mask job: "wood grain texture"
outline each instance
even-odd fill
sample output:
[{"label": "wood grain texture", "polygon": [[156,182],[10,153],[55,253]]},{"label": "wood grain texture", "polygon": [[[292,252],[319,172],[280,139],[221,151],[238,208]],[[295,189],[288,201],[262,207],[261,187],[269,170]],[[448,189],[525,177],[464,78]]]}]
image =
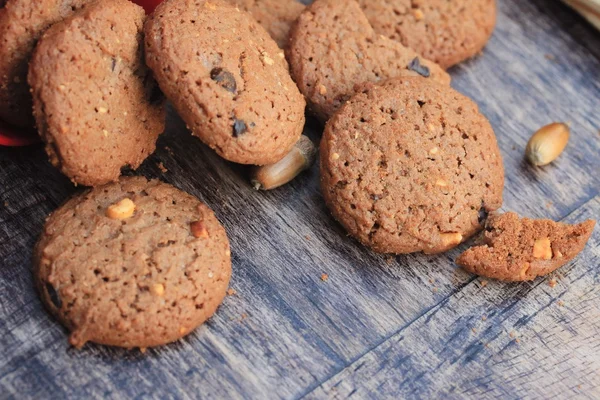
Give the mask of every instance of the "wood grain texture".
[{"label": "wood grain texture", "polygon": [[[559,284],[550,289],[547,278],[524,284],[491,283],[481,288],[481,281],[457,268],[453,261],[462,248],[437,256],[412,255],[393,258],[374,254],[347,237],[327,212],[318,188],[318,165],[285,187],[265,194],[253,191],[247,181],[247,169],[222,160],[187,132],[182,121],[171,111],[167,132],[159,141],[158,150],[137,172],[146,176],[160,178],[200,198],[213,208],[231,238],[234,273],[231,286],[239,293],[228,297],[215,316],[205,325],[180,342],[144,353],[90,345],[79,351],[69,348],[64,330],[43,309],[33,289],[31,274],[31,251],[46,216],[77,189],[48,164],[41,148],[0,149],[0,398],[124,398],[283,398],[456,397],[507,398],[600,397],[598,285],[600,240],[597,232],[581,257],[558,272]],[[483,55],[453,69],[454,87],[475,99],[494,126],[504,158],[507,177],[504,208],[529,216],[573,220],[600,216],[600,106],[600,37],[583,19],[556,0],[499,0],[498,28]],[[530,135],[539,127],[555,120],[572,122],[572,137],[566,151],[553,165],[534,170],[523,162],[523,151]],[[320,138],[321,127],[311,121],[305,132],[314,139]],[[160,161],[169,170],[164,174],[158,166]],[[320,278],[324,272],[330,276],[325,283]]]}]

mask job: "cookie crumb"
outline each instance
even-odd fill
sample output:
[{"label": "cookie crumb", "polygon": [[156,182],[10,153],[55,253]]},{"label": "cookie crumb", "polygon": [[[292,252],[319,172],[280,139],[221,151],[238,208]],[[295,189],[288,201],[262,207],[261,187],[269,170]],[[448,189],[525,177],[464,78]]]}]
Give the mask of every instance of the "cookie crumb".
[{"label": "cookie crumb", "polygon": [[553,202],[551,201],[547,201],[545,205],[547,209],[551,208],[553,206]]},{"label": "cookie crumb", "polygon": [[474,334],[477,333],[477,329],[476,328],[472,328],[471,330]]},{"label": "cookie crumb", "polygon": [[6,201],[2,204],[4,204],[4,207],[8,208],[9,207],[9,203]]},{"label": "cookie crumb", "polygon": [[227,295],[229,296],[233,296],[237,294],[237,291],[235,289],[231,288],[230,287],[227,291]]},{"label": "cookie crumb", "polygon": [[145,347],[140,347],[139,349],[142,354],[145,354],[147,350],[147,348]]},{"label": "cookie crumb", "polygon": [[329,278],[328,274],[324,273],[323,273],[320,278],[323,282],[326,282]]},{"label": "cookie crumb", "polygon": [[486,287],[488,283],[488,281],[486,280],[482,280],[480,283],[481,287]]},{"label": "cookie crumb", "polygon": [[305,239],[308,241],[311,241],[311,236],[309,235],[305,235]]},{"label": "cookie crumb", "polygon": [[552,278],[548,283],[548,285],[552,288],[556,287],[557,284],[557,280],[554,278]]},{"label": "cookie crumb", "polygon": [[482,321],[486,321],[487,319],[487,315],[486,317],[485,315],[481,317],[481,319]]},{"label": "cookie crumb", "polygon": [[166,146],[165,149],[171,156],[174,156],[174,153],[172,149],[168,146]]},{"label": "cookie crumb", "polygon": [[160,169],[162,173],[164,173],[168,172],[168,169],[164,166],[163,162],[159,162],[157,165],[159,169]]},{"label": "cookie crumb", "polygon": [[565,305],[564,301],[561,300],[560,299],[557,303],[559,307],[563,307]]},{"label": "cookie crumb", "polygon": [[515,341],[517,344],[520,343],[520,339],[518,338],[516,338]]},{"label": "cookie crumb", "polygon": [[241,320],[240,321],[244,320],[249,316],[245,313],[244,312],[241,316]]},{"label": "cookie crumb", "polygon": [[515,338],[516,335],[514,331],[511,331],[509,334],[510,338]]}]

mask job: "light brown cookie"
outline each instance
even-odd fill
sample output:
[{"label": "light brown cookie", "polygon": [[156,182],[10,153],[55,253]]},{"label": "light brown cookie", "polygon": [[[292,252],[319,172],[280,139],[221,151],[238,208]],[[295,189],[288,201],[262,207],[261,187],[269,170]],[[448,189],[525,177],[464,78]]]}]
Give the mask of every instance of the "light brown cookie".
[{"label": "light brown cookie", "polygon": [[510,212],[503,214],[490,216],[486,224],[486,228],[481,239],[482,243],[463,252],[457,259],[457,263],[469,272],[485,277],[507,281],[527,281],[548,274],[561,267],[573,259],[583,250],[593,231],[596,221],[589,220],[575,225],[570,225],[549,220],[534,220],[526,218],[520,218],[517,214]]},{"label": "light brown cookie", "polygon": [[92,0],[8,0],[0,2],[0,119],[18,127],[34,127],[34,120],[32,113],[32,103],[27,80],[28,63],[36,42],[45,30],[55,23],[69,16]]},{"label": "light brown cookie", "polygon": [[380,253],[409,253],[413,252],[438,253],[454,247],[480,230],[487,213],[501,207],[504,177],[502,161],[493,130],[474,102],[449,87],[418,77],[394,78],[367,89],[351,98],[327,123],[321,143],[321,189],[327,205],[334,216],[353,237]]},{"label": "light brown cookie", "polygon": [[390,78],[401,76],[421,75],[439,83],[450,84],[450,76],[437,65],[419,57],[417,53],[399,43],[376,34],[354,0],[317,0],[302,13],[292,30],[288,55],[292,75],[298,86],[307,99],[311,109],[323,122],[331,117],[336,110],[356,92],[356,86],[366,82],[378,82]]},{"label": "light brown cookie", "polygon": [[362,9],[376,31],[413,49],[426,58],[435,61],[444,68],[448,68],[478,53],[486,44],[493,32],[496,20],[496,5],[495,0],[358,0]]},{"label": "light brown cookie", "polygon": [[242,10],[249,12],[255,18],[259,24],[263,26],[280,48],[287,47],[290,29],[293,24],[305,7],[303,4],[295,0],[228,0],[228,2]]},{"label": "light brown cookie", "polygon": [[169,185],[155,180],[149,181],[142,177],[132,177],[85,192],[69,200],[47,219],[44,230],[34,251],[34,277],[37,288],[45,305],[71,332],[70,343],[81,348],[88,341],[127,348],[156,346],[174,341],[188,334],[212,315],[224,297],[231,273],[230,250],[226,233],[209,208],[194,197]]},{"label": "light brown cookie", "polygon": [[136,169],[146,157],[154,151],[157,136],[164,131],[165,114],[163,98],[149,70],[144,66],[142,32],[145,14],[142,8],[126,0],[102,0],[89,5],[84,9],[52,27],[42,36],[32,56],[28,78],[32,91],[35,115],[39,132],[45,142],[50,161],[74,182],[83,185],[94,186],[117,180],[124,165]]},{"label": "light brown cookie", "polygon": [[146,24],[146,59],[163,91],[171,101],[192,132],[224,158],[237,163],[263,165],[277,162],[287,154],[298,140],[303,129],[305,101],[290,77],[284,55],[267,33],[251,16],[222,1],[186,0],[167,0],[160,4]]}]

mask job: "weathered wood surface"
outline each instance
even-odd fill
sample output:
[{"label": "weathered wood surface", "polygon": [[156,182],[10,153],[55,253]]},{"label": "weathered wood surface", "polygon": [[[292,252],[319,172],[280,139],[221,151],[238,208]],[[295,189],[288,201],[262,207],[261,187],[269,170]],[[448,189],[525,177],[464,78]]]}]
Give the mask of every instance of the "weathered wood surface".
[{"label": "weathered wood surface", "polygon": [[[90,345],[79,351],[68,347],[65,330],[43,310],[31,284],[31,250],[47,214],[77,190],[48,164],[41,148],[0,149],[0,398],[302,398],[428,398],[432,397],[529,398],[600,398],[600,228],[580,258],[552,276],[523,284],[486,283],[457,268],[453,262],[460,249],[438,256],[411,255],[393,258],[377,255],[356,244],[329,216],[318,189],[318,165],[285,188],[268,193],[255,193],[247,183],[244,168],[225,162],[187,133],[184,124],[171,112],[167,133],[160,139],[157,151],[138,172],[162,179],[201,198],[212,207],[228,231],[232,245],[234,275],[231,285],[239,294],[228,297],[214,318],[183,341],[144,353]],[[600,216],[600,35],[561,2],[544,0],[499,0],[498,29],[483,55],[451,70],[455,87],[477,101],[494,126],[504,158],[507,177],[504,208],[531,216],[573,221]],[[523,162],[523,150],[531,131],[554,120],[571,121],[572,137],[566,152],[553,166],[535,170]],[[306,132],[314,138],[320,137],[320,127],[312,122]],[[157,164],[162,161],[169,172],[162,173]],[[553,277],[559,282],[554,288],[547,284]],[[320,280],[322,273],[330,275],[327,283]]]}]

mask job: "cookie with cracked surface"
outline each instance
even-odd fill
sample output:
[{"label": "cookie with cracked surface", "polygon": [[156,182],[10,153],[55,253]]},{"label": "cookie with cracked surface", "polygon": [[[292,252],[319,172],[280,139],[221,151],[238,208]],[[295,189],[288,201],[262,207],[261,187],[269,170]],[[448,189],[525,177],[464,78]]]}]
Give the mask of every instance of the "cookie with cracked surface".
[{"label": "cookie with cracked surface", "polygon": [[287,47],[290,29],[293,24],[305,7],[303,4],[295,0],[228,0],[228,2],[249,13],[263,26],[280,48]]},{"label": "cookie with cracked surface", "polygon": [[444,68],[448,68],[478,53],[485,45],[493,33],[496,20],[496,0],[358,0],[362,9],[376,31],[413,49],[423,56],[438,63]]},{"label": "cookie with cracked surface", "polygon": [[415,252],[438,253],[454,247],[480,230],[487,214],[501,206],[504,176],[501,156],[492,127],[474,102],[449,87],[419,77],[393,78],[379,85],[371,85],[348,101],[327,123],[321,143],[321,188],[325,201],[333,215],[351,235],[377,252],[398,254]]},{"label": "cookie with cracked surface", "polygon": [[583,250],[593,231],[596,221],[590,220],[575,225],[571,225],[544,219],[537,220],[526,218],[520,218],[517,214],[510,212],[503,214],[490,216],[486,224],[486,228],[481,239],[482,243],[467,250],[458,257],[457,264],[473,274],[505,281],[528,281],[548,274],[561,267],[573,259]]},{"label": "cookie with cracked surface", "polygon": [[224,298],[231,273],[230,249],[225,230],[208,207],[196,198],[169,185],[156,180],[148,181],[142,177],[123,178],[118,182],[91,189],[69,200],[49,217],[34,252],[34,274],[36,286],[45,305],[71,332],[70,343],[79,348],[89,341],[101,344],[130,348],[158,346],[178,339],[188,334],[212,315]]},{"label": "cookie with cracked surface", "polygon": [[325,121],[332,116],[335,111],[356,92],[356,85],[368,82],[378,82],[386,79],[400,76],[419,75],[444,84],[450,84],[450,76],[434,63],[420,58],[416,52],[396,42],[375,33],[355,0],[317,0],[301,14],[292,30],[288,52],[291,73],[298,86],[307,99],[311,109],[321,120]]},{"label": "cookie with cracked surface", "polygon": [[18,127],[30,128],[34,126],[34,119],[32,113],[32,102],[27,83],[28,64],[33,50],[37,41],[44,31],[53,24],[60,21],[69,16],[92,0],[9,0],[0,2],[0,119]]},{"label": "cookie with cracked surface", "polygon": [[223,1],[217,0],[165,0],[158,7],[145,24],[146,61],[155,74],[160,87],[171,101],[191,131],[224,158],[237,163],[262,165],[275,163],[284,157],[299,139],[304,126],[305,101],[290,76],[284,54],[264,29],[248,14]]},{"label": "cookie with cracked surface", "polygon": [[135,169],[154,151],[158,135],[163,132],[165,121],[164,101],[149,69],[144,65],[142,34],[145,13],[141,7],[126,0],[103,0],[94,3],[47,30],[40,40],[32,56],[28,78],[32,91],[35,117],[40,135],[45,142],[50,161],[75,183],[88,186],[101,185],[118,179],[125,165]]}]

